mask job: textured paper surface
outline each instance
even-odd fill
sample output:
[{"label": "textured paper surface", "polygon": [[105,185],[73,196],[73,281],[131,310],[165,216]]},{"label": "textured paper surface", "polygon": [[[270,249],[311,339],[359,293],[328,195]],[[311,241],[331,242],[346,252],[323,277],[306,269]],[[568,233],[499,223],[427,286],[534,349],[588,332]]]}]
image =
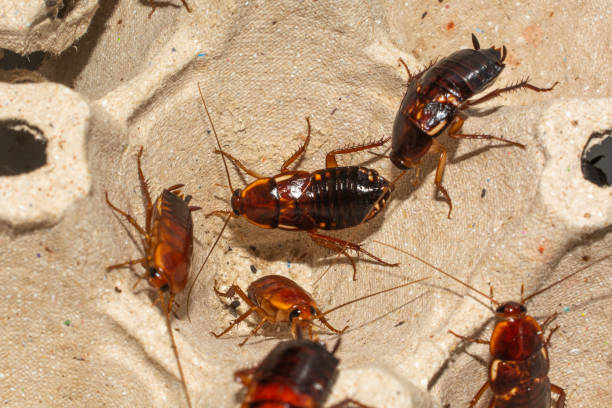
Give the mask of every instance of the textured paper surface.
[{"label": "textured paper surface", "polygon": [[[585,256],[595,259],[611,251],[609,187],[597,201],[580,176],[579,152],[591,133],[610,127],[609,6],[594,0],[583,5],[449,1],[405,2],[257,1],[229,2],[188,0],[194,12],[187,14],[178,0],[160,7],[149,21],[147,1],[103,1],[86,34],[62,55],[47,59],[40,71],[50,80],[70,86],[90,102],[91,114],[87,148],[92,194],[72,206],[54,228],[21,231],[9,230],[0,237],[1,275],[4,284],[0,378],[1,401],[7,406],[186,406],[163,316],[144,282],[134,294],[132,287],[143,268],[105,273],[105,266],[138,257],[137,247],[104,202],[104,193],[142,222],[144,215],[136,171],[136,151],[144,145],[143,169],[155,197],[163,188],[180,182],[203,210],[194,214],[195,245],[193,271],[197,270],[223,222],[203,214],[229,207],[227,181],[197,91],[200,82],[224,148],[260,174],[273,175],[304,139],[308,115],[313,125],[312,139],[299,168],[310,170],[322,168],[328,150],[389,136],[405,87],[406,73],[396,60],[401,56],[415,72],[433,59],[471,46],[470,33],[476,33],[483,47],[507,45],[507,67],[495,83],[501,86],[529,76],[536,86],[562,82],[552,93],[516,92],[483,105],[481,111],[500,109],[466,120],[465,132],[496,134],[528,145],[525,150],[479,141],[440,139],[450,153],[443,181],[454,201],[453,219],[446,219],[447,203],[435,197],[433,182],[437,157],[429,156],[423,161],[421,181],[415,182],[412,171],[400,182],[386,211],[368,224],[333,235],[359,243],[384,259],[403,263],[393,270],[359,260],[356,283],[346,261],[313,244],[305,234],[262,230],[241,219],[232,221],[194,288],[190,302],[191,323],[186,319],[186,294],[178,295],[174,328],[194,407],[238,407],[241,387],[232,380],[234,370],[255,365],[286,333],[266,330],[240,349],[238,344],[254,325],[244,323],[221,340],[212,336],[235,318],[211,289],[215,279],[224,288],[235,282],[245,289],[252,280],[267,274],[284,274],[311,292],[323,310],[358,296],[428,275],[429,281],[331,313],[328,320],[337,327],[351,326],[338,353],[341,373],[327,404],[349,396],[376,407],[465,406],[486,379],[487,347],[471,344],[464,353],[447,329],[484,338],[490,333],[488,301],[464,296],[468,291],[423,265],[375,243],[374,239],[403,247],[487,292],[491,283],[499,300],[518,299],[522,282],[529,293],[583,265]],[[568,392],[568,407],[608,407],[612,395],[607,382],[611,375],[610,260],[532,301],[527,307],[540,322],[556,311],[560,328],[552,339],[550,379]],[[341,164],[366,163],[391,179],[399,173],[390,163],[365,153],[339,159]],[[584,197],[584,209],[568,211],[566,196]],[[235,188],[253,180],[230,169]],[[332,262],[339,261],[315,286],[314,282]],[[331,345],[335,338],[322,336]]]}]

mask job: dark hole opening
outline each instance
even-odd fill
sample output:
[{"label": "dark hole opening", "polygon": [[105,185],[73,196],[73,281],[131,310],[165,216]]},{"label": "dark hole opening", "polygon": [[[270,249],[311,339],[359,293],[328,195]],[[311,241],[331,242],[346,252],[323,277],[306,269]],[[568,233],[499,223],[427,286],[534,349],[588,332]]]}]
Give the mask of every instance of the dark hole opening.
[{"label": "dark hole opening", "polygon": [[597,132],[592,134],[583,151],[581,159],[581,165],[583,174],[586,179],[599,186],[610,186],[612,181],[612,129],[608,129],[602,132]]},{"label": "dark hole opening", "polygon": [[24,174],[32,171],[44,166],[47,162],[47,156],[46,149],[47,141],[40,129],[21,120],[0,120],[0,176],[7,176]]},{"label": "dark hole opening", "polygon": [[6,49],[2,49],[0,53],[0,69],[6,70],[23,69],[33,71],[38,69],[42,64],[44,57],[44,53],[41,51],[34,52],[30,54],[22,55],[16,53]]}]

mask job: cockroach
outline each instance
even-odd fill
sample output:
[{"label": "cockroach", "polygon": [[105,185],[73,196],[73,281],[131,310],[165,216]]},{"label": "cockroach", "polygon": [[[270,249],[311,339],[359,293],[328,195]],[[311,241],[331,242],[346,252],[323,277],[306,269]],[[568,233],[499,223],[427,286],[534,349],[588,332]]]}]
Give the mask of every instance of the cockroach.
[{"label": "cockroach", "polygon": [[500,137],[484,134],[458,134],[464,122],[463,111],[468,108],[493,99],[504,93],[521,89],[528,89],[538,92],[551,91],[559,82],[555,82],[550,88],[539,88],[529,83],[528,78],[509,86],[497,89],[475,100],[469,100],[472,96],[482,91],[493,83],[505,66],[503,62],[507,54],[506,47],[498,48],[481,49],[477,38],[472,34],[473,49],[462,49],[431,65],[413,76],[404,61],[400,59],[408,73],[407,89],[395,119],[392,136],[392,151],[389,157],[395,166],[401,169],[416,167],[421,158],[428,152],[440,154],[434,182],[437,188],[443,195],[449,206],[448,219],[452,210],[452,201],[447,191],[442,185],[441,181],[447,157],[446,148],[435,139],[447,128],[449,136],[455,139],[484,139],[501,141],[525,149],[525,145]]},{"label": "cockroach", "polygon": [[342,304],[322,313],[311,295],[292,280],[278,275],[269,275],[258,279],[250,284],[247,290],[247,295],[238,285],[233,285],[225,292],[220,292],[216,287],[216,282],[213,288],[220,297],[232,298],[237,294],[250,308],[233,322],[220,334],[211,333],[218,338],[224,335],[254,312],[259,315],[260,321],[240,345],[243,346],[266,322],[275,323],[285,322],[290,324],[292,334],[296,339],[298,331],[308,330],[309,338],[313,339],[312,327],[314,320],[318,320],[335,334],[342,334],[348,327],[339,330],[333,327],[326,319],[325,315],[353,303],[419,282],[423,279],[406,283],[361,297]]},{"label": "cockroach", "polygon": [[[399,265],[386,262],[361,247],[361,245],[319,233],[317,229],[336,230],[356,226],[371,219],[383,210],[393,189],[395,181],[389,182],[375,170],[358,166],[337,167],[336,155],[353,153],[382,145],[386,140],[373,143],[334,150],[326,154],[326,168],[312,172],[289,170],[289,166],[304,153],[311,136],[310,119],[306,118],[308,131],[306,139],[300,148],[282,164],[279,174],[272,177],[265,177],[247,168],[237,159],[222,149],[213,123],[200,88],[201,97],[218,145],[216,152],[222,155],[231,193],[231,210],[217,210],[207,215],[225,215],[236,217],[242,216],[256,226],[267,229],[277,228],[290,231],[305,231],[315,243],[345,255],[353,267],[353,279],[356,280],[356,266],[347,249],[362,253],[383,265],[390,266]],[[233,190],[226,161],[226,157],[246,173],[257,179],[242,189]]]},{"label": "cockroach", "polygon": [[[150,19],[157,7],[156,2],[153,0],[149,0],[149,2],[151,6],[151,11],[149,14],[148,18]],[[192,12],[189,6],[185,0],[181,0],[182,3],[186,10],[190,13]]]},{"label": "cockroach", "polygon": [[[334,356],[340,344],[340,340],[337,341],[331,353],[321,343],[300,338],[292,340],[279,342],[257,367],[237,371],[233,374],[237,382],[241,382],[247,389],[241,408],[321,408],[331,389],[333,381],[337,374],[337,367],[340,361]],[[328,408],[341,408],[353,405],[362,408],[369,408],[365,405],[352,399],[346,399]]]},{"label": "cockroach", "polygon": [[551,284],[525,297],[521,286],[521,298],[519,302],[514,301],[500,302],[494,299],[491,292],[490,296],[424,260],[399,248],[383,243],[423,263],[486,298],[494,305],[495,323],[490,341],[465,337],[449,330],[449,333],[465,341],[489,345],[490,351],[492,357],[488,369],[488,380],[478,391],[471,401],[468,408],[474,408],[489,386],[494,394],[489,403],[488,408],[549,408],[551,404],[551,392],[558,395],[555,408],[565,407],[566,393],[560,386],[551,383],[548,377],[549,367],[548,349],[552,335],[560,326],[553,327],[545,339],[544,332],[549,323],[556,318],[557,313],[553,313],[541,325],[531,316],[527,315],[526,302],[531,299],[596,264],[610,258],[612,254],[608,254],[584,266]]},{"label": "cockroach", "polygon": [[160,196],[152,203],[148,185],[141,168],[141,157],[144,150],[141,146],[137,158],[137,165],[141,191],[146,203],[146,221],[145,228],[141,227],[133,217],[111,203],[108,197],[108,192],[105,192],[106,202],[111,209],[125,218],[143,237],[144,257],[106,267],[107,271],[129,266],[140,264],[145,268],[146,272],[140,279],[146,278],[151,286],[158,290],[160,305],[164,304],[165,293],[169,294],[165,309],[167,326],[189,408],[192,406],[172,329],[170,315],[173,305],[175,296],[185,288],[188,278],[193,248],[193,223],[191,213],[201,208],[188,205],[192,196],[184,196],[179,189],[185,185],[177,184],[163,190]]}]

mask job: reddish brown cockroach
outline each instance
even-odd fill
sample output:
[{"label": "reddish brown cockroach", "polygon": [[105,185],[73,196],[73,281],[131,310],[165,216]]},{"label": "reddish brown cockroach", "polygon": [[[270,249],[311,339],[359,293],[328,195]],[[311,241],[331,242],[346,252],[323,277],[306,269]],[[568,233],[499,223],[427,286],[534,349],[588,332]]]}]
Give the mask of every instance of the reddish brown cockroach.
[{"label": "reddish brown cockroach", "polygon": [[309,337],[313,339],[312,330],[313,321],[317,319],[333,332],[340,335],[349,327],[347,326],[340,330],[335,329],[325,318],[327,314],[340,308],[359,301],[422,281],[423,279],[406,283],[361,297],[350,301],[323,312],[321,312],[311,295],[292,280],[278,275],[268,275],[256,280],[250,284],[247,290],[248,296],[238,285],[233,285],[225,292],[221,292],[214,287],[215,292],[220,296],[230,298],[237,294],[250,307],[248,311],[242,314],[223,331],[219,334],[211,333],[218,338],[225,334],[255,311],[261,319],[257,325],[240,345],[241,346],[267,322],[274,323],[286,322],[290,324],[293,336],[297,338],[298,331],[308,329]]},{"label": "reddish brown cockroach", "polygon": [[[151,6],[151,11],[149,14],[148,18],[150,19],[157,7],[156,2],[153,0],[149,0],[149,2]],[[187,12],[191,13],[191,10],[186,1],[187,0],[180,0],[187,11]]]},{"label": "reddish brown cockroach", "polygon": [[598,259],[524,298],[521,287],[521,302],[509,301],[502,303],[426,261],[401,249],[382,243],[412,257],[488,299],[495,305],[495,324],[490,341],[465,337],[449,331],[453,335],[465,341],[489,345],[492,358],[488,368],[488,380],[479,390],[471,401],[469,407],[473,408],[487,389],[491,387],[493,395],[488,408],[549,408],[551,404],[551,391],[559,395],[555,407],[564,408],[566,396],[563,388],[551,383],[548,377],[549,365],[548,348],[552,335],[560,326],[551,329],[547,338],[544,337],[544,329],[556,317],[557,312],[550,316],[540,326],[533,317],[528,315],[525,305],[527,301],[583,271],[595,264],[612,257],[612,253]]},{"label": "reddish brown cockroach", "polygon": [[[331,353],[321,344],[308,340],[299,338],[278,343],[257,367],[237,371],[234,375],[236,380],[248,388],[240,408],[321,408],[331,388],[333,380],[336,375],[339,362],[335,355],[340,343],[338,339]],[[346,399],[328,408],[342,408],[352,405],[362,408],[369,407],[351,399]]]},{"label": "reddish brown cockroach", "polygon": [[154,203],[152,203],[147,183],[141,168],[141,158],[143,150],[141,146],[137,158],[138,171],[141,190],[146,202],[146,225],[143,229],[132,216],[112,204],[109,200],[107,191],[105,195],[108,206],[126,219],[144,237],[144,257],[109,266],[105,269],[110,270],[138,264],[142,264],[147,272],[141,278],[146,278],[151,285],[158,290],[160,304],[164,304],[164,294],[170,292],[165,312],[167,325],[183,387],[190,408],[191,402],[172,329],[170,316],[175,296],[184,289],[188,279],[193,248],[193,225],[191,213],[201,208],[188,205],[191,196],[184,197],[180,190],[183,184],[174,185],[164,190]]},{"label": "reddish brown cockroach", "polygon": [[404,62],[400,60],[407,70],[409,79],[406,93],[396,116],[392,136],[392,151],[389,158],[400,169],[416,167],[420,159],[428,152],[439,152],[440,156],[435,177],[435,185],[444,196],[449,206],[448,218],[452,212],[452,202],[448,193],[441,183],[447,156],[446,149],[435,139],[448,127],[450,137],[457,139],[485,139],[502,141],[523,148],[522,144],[491,135],[458,133],[465,119],[460,114],[468,108],[490,100],[506,92],[524,88],[539,92],[551,91],[558,82],[547,88],[539,88],[529,83],[527,79],[506,87],[497,89],[475,100],[468,100],[474,95],[482,91],[493,83],[505,66],[503,62],[507,54],[505,46],[498,48],[481,49],[477,39],[472,35],[473,49],[465,49],[458,51],[439,61],[413,76]]},{"label": "reddish brown cockroach", "polygon": [[[326,168],[312,172],[289,170],[289,166],[303,154],[310,139],[311,131],[310,122],[307,117],[308,133],[302,146],[281,166],[280,174],[270,177],[265,177],[247,168],[238,160],[222,150],[216,131],[200,89],[202,101],[211,124],[219,148],[216,152],[221,154],[229,182],[229,188],[232,193],[231,202],[232,211],[218,210],[207,215],[244,216],[248,221],[261,228],[270,229],[277,228],[290,231],[305,231],[315,243],[343,254],[350,260],[354,273],[352,278],[356,281],[356,266],[347,249],[362,253],[386,266],[398,266],[386,262],[360,247],[361,245],[318,233],[317,229],[334,230],[356,226],[371,219],[384,209],[393,188],[394,182],[390,183],[373,169],[357,166],[337,167],[336,155],[352,153],[383,145],[387,140],[369,144],[334,150],[326,155]],[[257,179],[244,188],[233,190],[225,158],[226,157],[242,170]]]}]

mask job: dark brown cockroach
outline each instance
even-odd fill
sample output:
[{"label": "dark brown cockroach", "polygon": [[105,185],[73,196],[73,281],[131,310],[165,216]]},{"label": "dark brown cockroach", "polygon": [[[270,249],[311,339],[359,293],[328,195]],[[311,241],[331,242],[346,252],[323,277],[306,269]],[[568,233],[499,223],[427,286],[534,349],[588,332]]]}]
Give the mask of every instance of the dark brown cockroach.
[{"label": "dark brown cockroach", "polygon": [[107,191],[105,192],[106,202],[111,209],[124,217],[143,237],[144,257],[109,266],[105,269],[112,270],[141,263],[147,272],[141,278],[146,278],[151,286],[158,290],[160,305],[164,304],[165,293],[169,294],[165,309],[167,326],[188,404],[191,408],[191,402],[172,329],[170,316],[175,296],[185,288],[188,278],[193,248],[193,225],[191,213],[201,207],[188,206],[191,196],[184,197],[180,190],[183,184],[174,185],[164,190],[153,204],[147,184],[141,168],[141,158],[143,149],[141,146],[137,158],[138,171],[141,190],[146,202],[146,221],[145,228],[141,227],[132,216],[113,205],[109,200]]},{"label": "dark brown cockroach", "polygon": [[412,75],[404,62],[400,60],[407,70],[409,79],[406,93],[396,116],[392,136],[392,151],[389,157],[396,167],[403,169],[417,166],[421,158],[428,152],[440,153],[435,179],[435,185],[444,196],[449,206],[448,218],[452,212],[452,202],[448,193],[441,182],[447,156],[446,149],[436,139],[447,127],[449,136],[456,139],[480,139],[497,140],[523,148],[522,144],[499,137],[483,134],[458,134],[465,119],[461,114],[465,109],[490,100],[506,92],[522,89],[529,89],[539,92],[551,91],[558,82],[547,88],[540,88],[528,83],[528,78],[510,86],[497,89],[475,100],[468,100],[474,95],[482,91],[493,83],[505,66],[503,62],[507,54],[505,46],[498,48],[481,49],[477,39],[472,35],[473,49],[462,49],[431,65],[416,75]]},{"label": "dark brown cockroach", "polygon": [[[290,231],[305,231],[315,243],[345,255],[353,267],[353,279],[356,280],[356,266],[347,249],[362,253],[386,266],[398,266],[384,261],[361,247],[361,245],[318,233],[318,229],[335,230],[356,226],[373,218],[385,207],[395,182],[389,182],[372,169],[358,166],[338,167],[335,155],[354,153],[382,145],[386,140],[369,144],[334,150],[326,155],[326,168],[312,172],[289,170],[289,166],[304,153],[311,136],[310,122],[307,117],[308,133],[302,146],[281,166],[280,174],[270,177],[265,177],[247,168],[238,160],[222,150],[216,131],[200,89],[203,104],[209,119],[219,148],[216,152],[221,154],[228,178],[229,188],[232,193],[231,202],[232,211],[218,210],[207,215],[244,216],[248,221],[261,228],[270,229],[277,228]],[[243,189],[233,190],[225,159],[226,157],[242,170],[257,179]]]},{"label": "dark brown cockroach", "polygon": [[551,314],[541,326],[532,316],[527,315],[526,302],[534,297],[571,278],[595,264],[610,258],[612,254],[606,255],[575,271],[553,283],[525,297],[521,286],[521,302],[509,301],[501,303],[459,279],[422,259],[401,249],[383,243],[421,262],[488,299],[494,304],[495,324],[490,341],[465,337],[449,331],[453,335],[465,341],[489,345],[492,357],[488,369],[488,380],[479,390],[471,401],[468,408],[473,408],[478,402],[489,386],[494,394],[489,403],[488,408],[550,408],[552,391],[558,395],[555,408],[565,407],[566,394],[562,387],[550,383],[548,376],[549,366],[548,348],[552,334],[560,327],[555,327],[550,330],[548,337],[544,338],[544,331],[548,324],[556,317],[557,313]]},{"label": "dark brown cockroach", "polygon": [[[337,341],[331,353],[324,346],[319,343],[299,338],[294,340],[279,342],[257,367],[237,371],[234,375],[235,379],[243,384],[248,389],[240,408],[321,408],[330,391],[336,374],[339,361],[335,356],[341,340]],[[340,408],[352,406],[363,408],[369,407],[351,399],[346,399],[328,408]]]},{"label": "dark brown cockroach", "polygon": [[219,334],[211,333],[218,338],[224,335],[254,312],[259,316],[260,320],[256,326],[240,345],[241,346],[267,322],[272,323],[280,323],[285,322],[290,324],[293,336],[297,337],[298,331],[308,330],[309,336],[313,340],[312,327],[314,320],[318,320],[335,334],[342,334],[349,326],[337,331],[326,319],[325,315],[350,304],[422,281],[423,279],[406,283],[361,297],[342,304],[322,313],[311,295],[292,280],[278,275],[268,275],[256,280],[250,284],[247,290],[247,295],[238,285],[233,285],[225,292],[221,292],[214,288],[217,295],[228,298],[238,295],[250,307],[248,311],[242,314],[223,331]]},{"label": "dark brown cockroach", "polygon": [[[151,6],[151,11],[149,14],[148,18],[150,19],[157,7],[156,2],[153,0],[149,0],[149,2]],[[191,13],[191,9],[190,8],[185,0],[180,0],[187,11],[187,12]]]}]

